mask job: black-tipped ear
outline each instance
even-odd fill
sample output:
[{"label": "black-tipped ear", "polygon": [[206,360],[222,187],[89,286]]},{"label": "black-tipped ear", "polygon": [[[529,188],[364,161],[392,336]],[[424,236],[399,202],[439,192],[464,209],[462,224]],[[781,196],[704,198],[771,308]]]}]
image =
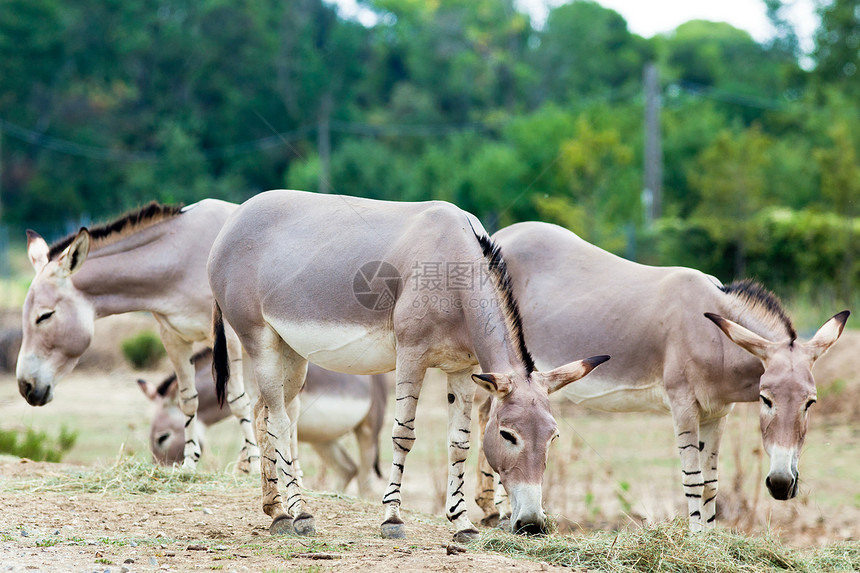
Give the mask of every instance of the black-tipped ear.
[{"label": "black-tipped ear", "polygon": [[67,276],[69,276],[80,270],[87,257],[91,240],[91,235],[86,227],[80,229],[78,233],[72,242],[60,256],[58,259],[60,267]]},{"label": "black-tipped ear", "polygon": [[609,360],[611,356],[605,355],[598,355],[567,364],[547,372],[537,372],[532,375],[537,376],[541,378],[549,394],[556,392],[569,384],[578,380],[585,376],[598,366]]},{"label": "black-tipped ear", "polygon": [[830,348],[842,334],[845,324],[851,311],[845,310],[837,314],[827,321],[805,345],[809,348],[812,354],[813,360],[816,360]]},{"label": "black-tipped ear", "polygon": [[770,350],[773,347],[774,343],[732,321],[713,313],[704,313],[704,316],[713,322],[723,331],[726,336],[736,344],[761,360],[765,362],[768,358]]},{"label": "black-tipped ear", "polygon": [[48,263],[49,247],[46,242],[39,234],[32,230],[26,229],[27,241],[27,248],[29,260],[37,272]]},{"label": "black-tipped ear", "polygon": [[489,373],[483,373],[481,374],[473,374],[472,378],[474,382],[483,388],[488,392],[498,398],[503,398],[511,392],[512,386],[510,379],[505,376]]}]

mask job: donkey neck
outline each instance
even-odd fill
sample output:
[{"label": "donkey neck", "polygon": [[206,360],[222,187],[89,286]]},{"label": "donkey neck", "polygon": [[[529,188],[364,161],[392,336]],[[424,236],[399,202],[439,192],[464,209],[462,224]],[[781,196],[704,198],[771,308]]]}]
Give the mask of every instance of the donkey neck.
[{"label": "donkey neck", "polygon": [[72,282],[77,289],[91,300],[97,317],[135,311],[164,312],[169,295],[181,290],[187,270],[188,261],[181,262],[176,256],[176,250],[168,247],[166,239],[170,221],[141,230],[118,240],[92,249],[80,270],[72,276]]},{"label": "donkey neck", "polygon": [[525,373],[526,367],[518,356],[512,341],[512,334],[505,319],[498,295],[488,287],[489,290],[466,294],[462,300],[465,322],[478,363],[484,372],[507,373],[515,371]]}]

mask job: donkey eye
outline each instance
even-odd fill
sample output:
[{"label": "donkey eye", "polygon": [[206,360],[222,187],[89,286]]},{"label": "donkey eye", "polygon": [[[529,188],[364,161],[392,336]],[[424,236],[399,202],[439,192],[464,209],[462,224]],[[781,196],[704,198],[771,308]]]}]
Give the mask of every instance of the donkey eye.
[{"label": "donkey eye", "polygon": [[763,395],[759,395],[762,402],[766,407],[771,408],[772,406],[772,401]]},{"label": "donkey eye", "polygon": [[157,444],[161,447],[164,447],[165,444],[169,438],[170,438],[171,434],[170,432],[165,432],[160,434],[159,434],[156,439]]},{"label": "donkey eye", "polygon": [[53,311],[46,312],[40,315],[36,320],[36,324],[39,324],[44,321],[48,319],[53,315],[55,311],[51,310]]},{"label": "donkey eye", "polygon": [[805,410],[809,410],[809,409],[816,401],[815,399],[811,399],[806,403]]},{"label": "donkey eye", "polygon": [[516,437],[510,432],[506,430],[500,430],[500,434],[502,438],[509,442],[513,445],[517,445],[518,442]]}]

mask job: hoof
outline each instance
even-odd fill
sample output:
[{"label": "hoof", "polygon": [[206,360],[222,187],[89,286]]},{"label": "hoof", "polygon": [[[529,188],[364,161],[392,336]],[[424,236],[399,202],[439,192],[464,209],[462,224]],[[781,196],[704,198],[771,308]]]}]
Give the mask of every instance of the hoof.
[{"label": "hoof", "polygon": [[296,532],[293,527],[293,520],[289,517],[284,515],[275,519],[270,526],[269,530],[271,535],[274,536],[290,535]]},{"label": "hoof", "polygon": [[453,538],[454,542],[459,543],[467,543],[478,540],[480,536],[479,531],[469,528],[471,529],[466,529],[456,532]]},{"label": "hoof", "polygon": [[405,524],[402,522],[384,522],[381,526],[381,534],[383,539],[404,539],[406,536]]},{"label": "hoof", "polygon": [[487,516],[483,518],[480,522],[481,525],[489,528],[493,528],[498,526],[500,521],[500,513],[496,513]]},{"label": "hoof", "polygon": [[303,536],[310,536],[315,534],[315,524],[314,517],[308,513],[302,513],[293,520],[293,528],[296,535]]}]

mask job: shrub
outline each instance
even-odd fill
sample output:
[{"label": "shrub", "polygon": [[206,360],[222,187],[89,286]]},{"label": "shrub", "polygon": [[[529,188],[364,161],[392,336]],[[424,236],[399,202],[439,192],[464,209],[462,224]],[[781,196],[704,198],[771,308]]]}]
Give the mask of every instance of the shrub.
[{"label": "shrub", "polygon": [[56,438],[51,438],[44,432],[38,432],[32,429],[27,429],[22,441],[20,432],[13,430],[0,430],[0,453],[8,454],[37,461],[59,462],[62,458],[74,445],[79,434],[75,431],[69,431],[64,425]]},{"label": "shrub", "polygon": [[163,346],[158,336],[149,331],[144,331],[133,337],[127,339],[123,341],[121,349],[124,356],[132,365],[135,369],[142,369],[154,367],[162,357],[166,354]]}]

